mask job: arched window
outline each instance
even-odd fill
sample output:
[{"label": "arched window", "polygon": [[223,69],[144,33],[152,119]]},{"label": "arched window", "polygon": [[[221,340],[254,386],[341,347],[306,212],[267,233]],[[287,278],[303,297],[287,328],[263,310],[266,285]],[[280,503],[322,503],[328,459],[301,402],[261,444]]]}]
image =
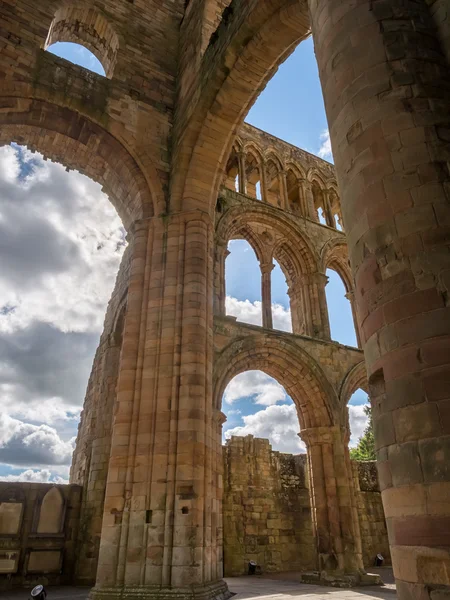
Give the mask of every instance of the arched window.
[{"label": "arched window", "polygon": [[279,207],[283,207],[282,191],[281,178],[280,180],[281,175],[279,166],[275,160],[269,159],[266,164],[267,192],[267,196],[266,201],[274,206]]},{"label": "arched window", "polygon": [[349,445],[350,449],[355,448],[363,437],[368,427],[370,419],[369,415],[370,407],[370,403],[368,395],[365,391],[360,388],[352,394],[352,395],[348,403],[348,411],[350,434],[350,440]]},{"label": "arched window", "polygon": [[226,166],[225,183],[225,187],[231,190],[239,192],[239,158],[235,148],[233,148]]},{"label": "arched window", "polygon": [[82,45],[68,42],[57,42],[46,48],[49,52],[61,58],[63,58],[71,62],[96,73],[105,77],[105,71],[101,63],[94,54],[84,47]]},{"label": "arched window", "polygon": [[290,211],[296,214],[301,214],[301,192],[299,184],[297,175],[292,169],[288,169],[286,179],[287,183],[288,205]]},{"label": "arched window", "polygon": [[258,200],[262,200],[261,191],[261,167],[260,162],[256,155],[252,152],[248,151],[245,156],[245,167],[246,191],[246,195]]},{"label": "arched window", "polygon": [[40,509],[38,522],[36,531],[37,533],[52,534],[56,534],[61,532],[63,524],[63,517],[64,501],[60,491],[56,487],[52,487],[44,496]]},{"label": "arched window", "polygon": [[279,330],[288,332],[292,332],[292,321],[290,307],[290,301],[288,293],[288,287],[285,276],[279,264],[276,260],[273,260],[275,266],[271,274],[272,296],[272,306],[273,328]]},{"label": "arched window", "polygon": [[[100,62],[107,78],[112,78],[117,59],[117,55],[119,47],[119,39],[109,22],[103,14],[88,5],[65,5],[57,10],[49,31],[44,49],[48,49],[57,42],[70,42],[81,45],[92,53]],[[71,61],[79,64],[77,60],[71,59]]]},{"label": "arched window", "polygon": [[312,192],[314,201],[314,205],[317,215],[317,221],[322,224],[326,225],[327,223],[325,208],[324,193],[315,180],[312,185]]},{"label": "arched window", "polygon": [[346,289],[342,280],[336,271],[327,268],[326,274],[330,279],[325,289],[327,302],[332,339],[346,345],[357,347],[357,341],[354,322],[351,305],[346,295]]},{"label": "arched window", "polygon": [[226,260],[225,267],[226,299],[226,314],[234,316],[241,322],[257,325],[262,325],[261,271],[259,262],[251,245],[244,239],[230,241],[228,247],[229,254]]},{"label": "arched window", "polygon": [[333,225],[338,231],[343,231],[342,216],[340,201],[339,197],[335,190],[331,188],[328,191],[328,202],[330,211],[333,218]]}]

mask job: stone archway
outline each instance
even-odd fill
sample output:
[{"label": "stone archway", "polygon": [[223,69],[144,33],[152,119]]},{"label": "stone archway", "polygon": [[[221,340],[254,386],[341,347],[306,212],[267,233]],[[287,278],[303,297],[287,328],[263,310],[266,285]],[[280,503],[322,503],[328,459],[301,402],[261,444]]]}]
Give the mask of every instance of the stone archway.
[{"label": "stone archway", "polygon": [[104,129],[93,121],[70,109],[43,101],[24,98],[10,98],[10,111],[0,113],[0,144],[4,145],[13,142],[24,145],[43,154],[47,158],[63,164],[68,168],[77,170],[101,184],[121,218],[125,228],[129,229],[133,222],[150,217],[154,214],[155,195],[135,160],[119,142]]},{"label": "stone archway", "polygon": [[[220,414],[222,397],[226,386],[233,377],[247,370],[261,370],[273,377],[284,387],[296,405],[301,429],[300,435],[306,443],[311,484],[311,501],[317,546],[319,570],[338,571],[342,573],[354,573],[363,569],[361,545],[350,462],[346,445],[346,431],[340,424],[338,401],[332,388],[320,367],[307,353],[294,344],[270,334],[237,338],[223,349],[214,364],[213,395],[214,409]],[[218,420],[216,435],[220,445],[222,433],[222,420]],[[339,524],[336,529],[336,518]]]}]

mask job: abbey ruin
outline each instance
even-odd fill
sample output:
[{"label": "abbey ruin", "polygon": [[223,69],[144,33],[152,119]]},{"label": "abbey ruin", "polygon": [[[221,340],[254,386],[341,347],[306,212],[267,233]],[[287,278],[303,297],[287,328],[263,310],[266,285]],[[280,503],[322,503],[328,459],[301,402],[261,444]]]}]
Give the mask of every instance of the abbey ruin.
[{"label": "abbey ruin", "polygon": [[[447,0],[4,0],[0,5],[0,142],[23,144],[100,182],[124,223],[129,238],[90,377],[68,486],[0,483],[0,578],[11,581],[43,572],[48,579],[91,584],[90,599],[189,598],[225,600],[231,595],[222,576],[235,573],[254,555],[269,569],[293,568],[318,571],[322,579],[363,583],[375,545],[386,544],[386,530],[400,599],[443,600],[450,595],[450,205],[450,14]],[[242,122],[249,109],[282,61],[310,34],[314,41],[336,167]],[[282,384],[296,405],[307,459],[274,454],[266,441],[234,438],[222,448],[222,395],[231,378],[249,369],[260,369]],[[229,240],[247,239],[261,264],[263,327],[242,324],[225,313],[225,262]],[[375,428],[378,477],[363,478],[349,458],[348,399],[360,386],[370,394]],[[361,348],[351,348],[331,341],[325,292],[327,267],[337,271],[345,285]],[[289,288],[293,334],[273,330],[270,279],[275,259],[280,264]],[[88,48],[103,63],[105,78],[45,52],[56,41],[74,41]],[[254,480],[252,497],[244,458],[249,466],[260,460],[266,481]]]}]

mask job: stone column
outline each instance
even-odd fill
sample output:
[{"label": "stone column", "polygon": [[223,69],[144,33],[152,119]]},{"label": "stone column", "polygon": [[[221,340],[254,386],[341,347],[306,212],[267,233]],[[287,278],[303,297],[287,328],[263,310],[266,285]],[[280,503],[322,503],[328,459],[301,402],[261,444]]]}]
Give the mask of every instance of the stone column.
[{"label": "stone column", "polygon": [[273,327],[272,307],[271,292],[271,273],[275,266],[272,262],[260,263],[261,273],[262,303],[262,324],[264,328],[272,329]]},{"label": "stone column", "polygon": [[305,216],[315,222],[318,222],[318,218],[314,203],[314,197],[312,191],[312,187],[311,182],[305,179],[303,184],[305,203]]},{"label": "stone column", "polygon": [[363,570],[361,538],[356,509],[356,500],[345,429],[338,426],[318,427],[302,430],[299,435],[307,446],[313,515],[319,560],[319,570],[329,577],[334,575],[351,574],[359,577]]},{"label": "stone column", "polygon": [[358,348],[362,348],[361,340],[358,321],[355,300],[355,294],[354,290],[350,290],[352,291],[347,292],[345,296],[349,301],[350,303],[353,319],[357,344]]},{"label": "stone column", "polygon": [[307,180],[303,178],[297,178],[298,197],[299,209],[301,216],[310,218],[309,209],[307,205],[306,190],[306,186]]},{"label": "stone column", "polygon": [[342,0],[309,0],[313,35],[326,107],[354,277],[361,335],[369,375],[380,481],[399,599],[448,597],[450,593],[450,305],[449,200],[450,178],[448,164],[450,157],[449,66],[440,45],[428,2],[412,0]]},{"label": "stone column", "polygon": [[280,179],[280,184],[281,204],[281,208],[285,210],[289,210],[288,190],[287,185],[287,174],[285,170],[282,170],[279,175]]},{"label": "stone column", "polygon": [[194,592],[205,598],[228,597],[220,562],[220,496],[217,473],[217,429],[212,406],[212,310],[213,266],[212,262],[213,224],[209,216],[199,210],[163,218],[156,217],[138,224],[134,234],[130,281],[120,364],[96,586],[90,596],[93,600],[121,598],[192,597]]},{"label": "stone column", "polygon": [[214,252],[215,252],[214,271],[214,314],[220,316],[226,316],[226,286],[225,271],[226,259],[230,253],[227,247],[227,243],[223,240],[216,240]]},{"label": "stone column", "polygon": [[290,282],[288,293],[290,300],[290,304],[292,317],[293,333],[302,334],[312,337],[329,340],[331,337],[327,305],[325,291],[325,287],[328,282],[328,277],[321,273],[315,273],[303,275],[294,281]]},{"label": "stone column", "polygon": [[311,309],[311,324],[312,330],[309,335],[323,339],[330,340],[331,336],[328,312],[325,288],[329,279],[325,274],[317,272],[303,277],[305,289],[305,295],[309,296],[309,301]]},{"label": "stone column", "polygon": [[238,184],[239,182],[239,193],[244,194],[246,193],[246,175],[245,160],[245,156],[244,152],[237,152],[238,158],[239,179]]},{"label": "stone column", "polygon": [[336,228],[336,225],[333,216],[330,204],[329,198],[329,194],[328,190],[323,190],[324,207],[324,215],[326,222],[326,223],[329,227]]},{"label": "stone column", "polygon": [[266,164],[263,160],[260,165],[260,177],[261,195],[261,199],[262,201],[267,203],[268,201],[267,178],[266,165]]}]

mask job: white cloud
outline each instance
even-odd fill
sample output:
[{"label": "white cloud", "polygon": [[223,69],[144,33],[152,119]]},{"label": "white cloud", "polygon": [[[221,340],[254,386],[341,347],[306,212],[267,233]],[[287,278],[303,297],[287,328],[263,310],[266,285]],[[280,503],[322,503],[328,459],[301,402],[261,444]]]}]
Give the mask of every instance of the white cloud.
[{"label": "white cloud", "polygon": [[0,481],[7,482],[28,482],[45,483],[68,484],[69,480],[60,476],[56,475],[47,469],[37,470],[28,469],[17,475],[11,474],[0,476]]},{"label": "white cloud", "polygon": [[368,419],[364,412],[364,407],[367,405],[348,405],[349,413],[349,420],[351,436],[349,446],[354,448],[358,442],[360,437],[362,436],[367,425]]},{"label": "white cloud", "polygon": [[24,470],[22,474],[7,476],[45,480],[49,470],[40,468],[51,466],[51,473],[58,471],[58,477],[67,478],[72,451],[73,440],[95,351],[103,325],[106,305],[112,291],[125,244],[123,227],[118,215],[99,185],[74,170],[67,173],[65,168],[23,148],[6,146],[0,148],[0,339],[0,462],[27,467],[38,467],[38,471]]},{"label": "white cloud", "polygon": [[[124,231],[117,213],[101,190],[100,186],[77,172],[67,173],[62,165],[46,161],[38,154],[34,155],[26,149],[19,151],[9,146],[0,148],[0,253],[2,264],[0,275],[0,291],[1,305],[0,332],[13,332],[28,326],[35,320],[49,323],[63,331],[101,331],[105,307],[113,287],[124,246]],[[21,163],[30,171],[20,178]]]},{"label": "white cloud", "polygon": [[224,395],[224,402],[230,405],[244,398],[252,397],[254,403],[259,405],[270,406],[287,400],[288,397],[283,387],[277,381],[261,371],[252,370],[240,374],[233,378],[226,388]]},{"label": "white cloud", "polygon": [[318,152],[318,156],[326,160],[332,161],[333,159],[331,143],[329,131],[328,128],[321,133],[320,138],[321,146]]},{"label": "white cloud", "polygon": [[[244,300],[239,300],[233,297],[226,296],[226,314],[234,316],[241,322],[261,326],[262,324],[262,303],[259,301],[250,302],[248,299]],[[281,304],[272,304],[273,323],[274,329],[290,332],[292,331],[292,323],[290,310],[286,310]]]},{"label": "white cloud", "polygon": [[0,416],[0,462],[12,465],[43,466],[52,465],[70,465],[75,438],[66,441],[62,440],[56,429],[46,425],[35,425],[12,418],[3,412]]},{"label": "white cloud", "polygon": [[269,439],[273,449],[278,451],[295,454],[302,453],[306,451],[305,445],[298,436],[300,429],[295,404],[285,405],[272,405],[252,415],[243,416],[244,425],[230,429],[225,432],[225,438],[228,439],[232,436],[245,436],[250,434],[258,438]]}]

